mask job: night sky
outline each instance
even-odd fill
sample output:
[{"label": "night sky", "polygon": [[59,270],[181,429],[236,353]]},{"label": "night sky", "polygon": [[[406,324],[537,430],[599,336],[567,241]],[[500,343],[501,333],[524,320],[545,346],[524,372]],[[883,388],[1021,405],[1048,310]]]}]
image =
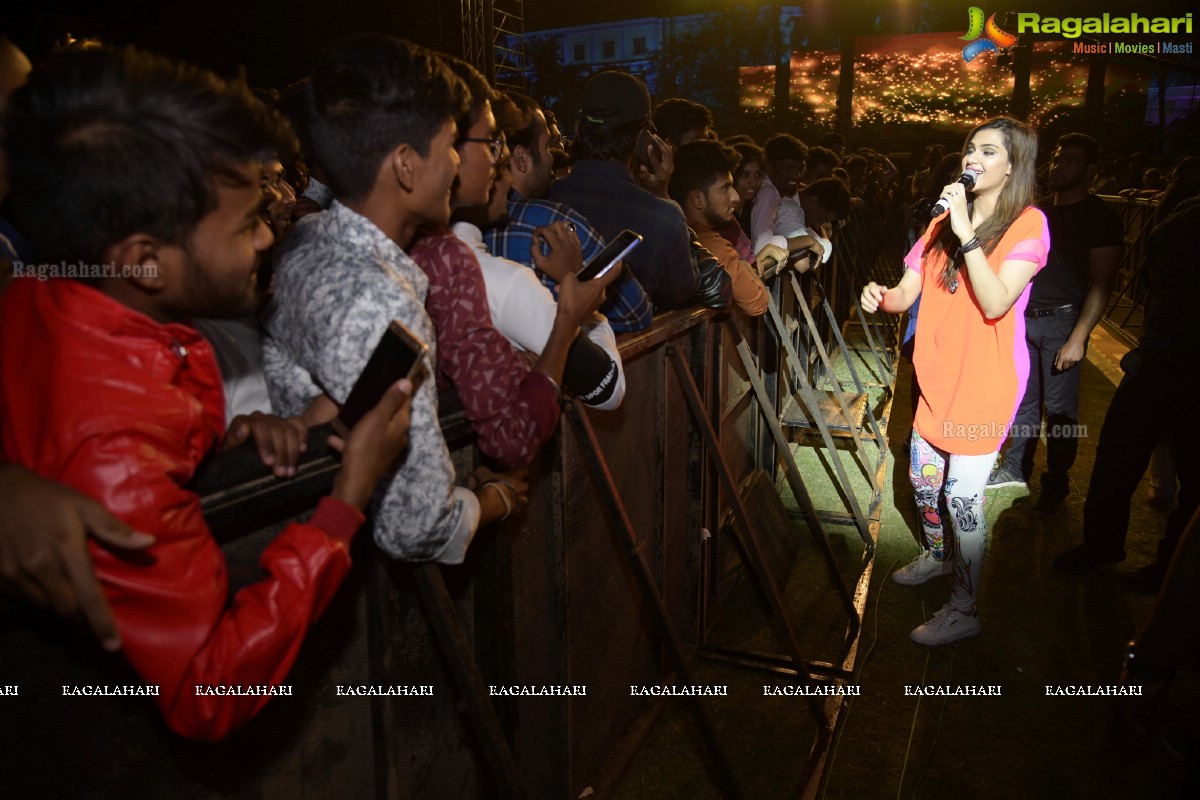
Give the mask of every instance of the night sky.
[{"label": "night sky", "polygon": [[[114,43],[133,43],[171,56],[185,58],[229,75],[244,66],[252,85],[281,86],[305,75],[321,46],[340,34],[368,30],[393,33],[448,52],[461,53],[460,0],[320,0],[208,0],[190,5],[173,5],[145,0],[117,0],[110,2],[71,0],[0,0],[0,29],[37,59],[67,30],[77,37],[92,36]],[[1051,0],[990,2],[977,0],[808,0],[809,18],[865,34],[883,32],[872,28],[878,19],[921,17],[943,22],[942,31],[965,25],[967,6],[982,5],[987,12],[1011,10],[1063,15],[1128,14],[1135,11],[1145,17],[1196,10],[1196,35],[1200,36],[1200,11],[1193,0],[1158,0],[1152,4],[1131,0]],[[598,2],[564,2],[560,0],[526,0],[525,23],[527,30],[630,18],[715,11],[735,5],[727,0],[602,0]]]}]

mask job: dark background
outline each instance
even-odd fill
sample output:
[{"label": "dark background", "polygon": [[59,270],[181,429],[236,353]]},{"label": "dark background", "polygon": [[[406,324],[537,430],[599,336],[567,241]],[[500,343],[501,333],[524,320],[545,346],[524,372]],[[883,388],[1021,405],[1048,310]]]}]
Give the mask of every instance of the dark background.
[{"label": "dark background", "polygon": [[[0,5],[0,28],[36,61],[68,32],[77,38],[96,38],[115,44],[133,43],[150,50],[192,61],[230,76],[244,67],[252,85],[279,87],[305,76],[319,48],[339,35],[359,31],[376,31],[396,34],[443,51],[460,54],[463,45],[460,0],[254,0],[215,0],[174,5],[146,0],[119,0],[102,3],[73,0],[4,0]],[[1199,10],[1193,0],[1161,0],[1151,4],[1130,0],[1099,3],[1080,0],[1033,0],[990,3],[985,0],[809,0],[799,3],[814,34],[821,28],[858,33],[910,32],[920,25],[928,30],[955,30],[966,26],[966,7],[979,4],[987,12],[1024,11],[1057,16],[1087,16],[1107,12],[1117,15],[1175,15]],[[743,4],[708,0],[606,0],[599,2],[573,2],[569,0],[526,0],[524,11],[526,31],[631,18],[719,11]],[[1200,36],[1200,15],[1193,21],[1194,35]]]}]

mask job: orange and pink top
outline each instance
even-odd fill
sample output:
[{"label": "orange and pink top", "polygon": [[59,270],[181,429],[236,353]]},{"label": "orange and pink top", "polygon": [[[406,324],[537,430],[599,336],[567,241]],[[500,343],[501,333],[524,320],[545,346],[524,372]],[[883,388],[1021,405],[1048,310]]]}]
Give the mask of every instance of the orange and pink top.
[{"label": "orange and pink top", "polygon": [[[985,455],[1000,450],[1025,389],[1030,369],[1025,337],[1025,314],[1031,286],[1027,285],[1011,308],[1000,319],[988,320],[979,306],[965,266],[959,268],[957,290],[953,292],[940,280],[946,257],[939,254],[923,264],[922,255],[941,217],[932,222],[927,232],[905,257],[905,265],[922,276],[922,288],[916,328],[913,362],[922,392],[914,425],[925,441],[953,455]],[[1016,218],[986,261],[997,275],[1004,261],[1027,261],[1035,263],[1039,272],[1045,265],[1050,245],[1049,227],[1042,211],[1030,206]]]}]

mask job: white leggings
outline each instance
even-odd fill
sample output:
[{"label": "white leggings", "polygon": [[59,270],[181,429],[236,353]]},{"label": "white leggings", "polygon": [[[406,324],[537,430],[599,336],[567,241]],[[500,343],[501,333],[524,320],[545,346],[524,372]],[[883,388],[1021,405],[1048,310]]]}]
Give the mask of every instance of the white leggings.
[{"label": "white leggings", "polygon": [[925,546],[938,560],[945,557],[945,547],[942,516],[939,507],[939,497],[944,490],[946,505],[951,513],[950,522],[955,534],[954,561],[955,581],[950,603],[957,610],[968,614],[974,610],[986,547],[986,526],[984,508],[985,488],[997,454],[965,455],[950,454],[928,443],[914,428],[910,448],[910,480],[914,488],[919,517],[924,534]]}]

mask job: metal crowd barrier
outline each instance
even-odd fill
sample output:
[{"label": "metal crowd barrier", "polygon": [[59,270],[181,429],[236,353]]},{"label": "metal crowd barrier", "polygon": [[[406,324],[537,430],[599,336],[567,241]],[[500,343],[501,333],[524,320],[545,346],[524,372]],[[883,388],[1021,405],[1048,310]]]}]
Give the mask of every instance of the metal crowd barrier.
[{"label": "metal crowd barrier", "polygon": [[[789,467],[777,417],[782,401],[782,350],[760,322],[695,308],[659,315],[650,330],[621,338],[628,391],[619,411],[598,413],[570,405],[558,432],[530,468],[530,503],[521,518],[480,531],[463,566],[397,564],[378,552],[365,529],[353,543],[354,570],[308,639],[290,676],[291,696],[275,698],[249,727],[216,745],[185,741],[168,732],[149,700],[118,697],[63,698],[62,686],[138,684],[139,680],[119,656],[104,655],[89,637],[52,616],[17,607],[0,608],[0,664],[20,695],[0,697],[4,795],[13,797],[366,798],[561,798],[613,792],[666,701],[632,694],[630,685],[691,684],[694,656],[712,637],[720,607],[743,569],[765,597],[785,656],[734,655],[743,662],[764,660],[798,683],[844,679],[850,674],[865,594],[845,587],[820,520],[793,462]],[[228,560],[232,590],[258,579],[257,556],[288,520],[306,516],[330,488],[337,465],[324,446],[324,431],[313,431],[303,468],[290,482],[265,477],[252,451],[226,454],[206,466],[193,484]],[[843,629],[836,658],[806,660],[779,597],[783,580],[797,557],[820,559],[816,588],[832,598],[833,627]],[[801,507],[815,549],[804,550],[748,499],[754,492],[774,490],[781,469]],[[704,698],[690,703],[714,784],[722,795],[736,796],[738,783]],[[816,287],[836,313],[807,318],[831,344],[841,341],[836,326],[855,302],[858,278],[833,267]],[[441,424],[462,477],[478,462],[470,428],[444,395]],[[809,756],[810,779],[829,743],[837,706],[809,701],[816,732]],[[346,687],[430,687],[413,696],[347,696]],[[501,693],[495,687],[585,687],[586,695]],[[857,558],[870,568],[870,542]]]},{"label": "metal crowd barrier", "polygon": [[1124,247],[1119,267],[1117,284],[1104,313],[1104,319],[1108,324],[1109,329],[1120,334],[1131,346],[1135,346],[1140,338],[1150,286],[1143,268],[1149,233],[1153,229],[1158,209],[1158,201],[1110,196],[1101,196],[1102,200],[1120,214],[1124,235]]},{"label": "metal crowd barrier", "polygon": [[[686,361],[702,387],[712,391],[710,328],[713,311],[687,310],[660,315],[651,330],[624,338],[627,397],[617,412],[581,412],[587,426],[565,422],[532,466],[530,502],[521,519],[480,531],[464,566],[437,568],[398,564],[377,553],[366,530],[354,542],[355,568],[331,607],[309,636],[291,676],[292,697],[274,699],[254,723],[219,745],[188,742],[169,734],[149,700],[113,697],[63,698],[62,685],[126,685],[140,682],[120,657],[104,656],[90,639],[47,615],[13,607],[0,614],[0,659],[7,684],[20,686],[19,697],[4,697],[0,752],[5,754],[5,796],[256,798],[282,796],[381,798],[568,797],[621,772],[613,751],[653,701],[631,695],[630,684],[657,685],[678,670],[661,645],[664,622],[676,639],[675,655],[694,649],[699,637],[701,557],[709,522],[701,439],[667,350]],[[208,518],[227,555],[231,580],[242,585],[257,579],[257,556],[289,517],[306,515],[330,486],[335,466],[315,431],[304,467],[290,483],[261,477],[254,465],[219,458],[197,480]],[[444,409],[443,426],[461,475],[471,471],[478,458],[462,416]],[[493,686],[586,686],[586,696],[495,697],[475,691]],[[339,696],[338,686],[433,686],[432,697]],[[647,570],[640,575],[619,543],[622,527],[636,531],[635,550]],[[661,620],[639,580],[648,575],[660,599]],[[613,489],[624,499],[623,520],[614,515]],[[598,447],[607,469],[602,476],[592,463]]]}]

